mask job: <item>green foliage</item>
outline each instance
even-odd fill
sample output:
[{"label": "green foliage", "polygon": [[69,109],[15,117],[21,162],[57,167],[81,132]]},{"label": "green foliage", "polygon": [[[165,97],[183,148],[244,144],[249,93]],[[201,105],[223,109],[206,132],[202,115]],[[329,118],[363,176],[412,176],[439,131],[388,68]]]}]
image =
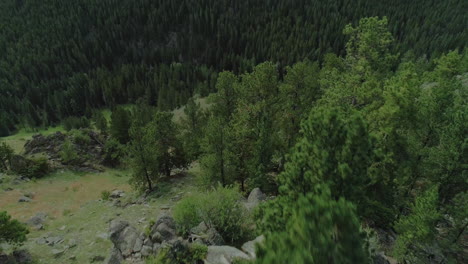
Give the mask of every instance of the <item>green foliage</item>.
[{"label": "green foliage", "polygon": [[249,228],[249,217],[243,206],[240,202],[241,196],[237,189],[220,186],[209,192],[197,194],[183,199],[175,206],[173,214],[176,221],[179,232],[186,235],[190,229],[196,226],[203,221],[210,228],[215,228],[221,235],[227,243],[235,243],[240,242],[251,235]]},{"label": "green foliage", "polygon": [[31,161],[27,169],[21,173],[23,175],[29,178],[40,178],[44,176],[48,173],[50,168],[48,162],[47,158],[42,157],[40,158],[36,158],[29,160]]},{"label": "green foliage", "polygon": [[111,118],[112,122],[111,120],[110,132],[111,136],[116,139],[122,144],[126,144],[130,139],[129,132],[129,130],[131,126],[131,113],[124,108],[119,106],[120,107],[116,107],[112,113]]},{"label": "green foliage", "polygon": [[105,143],[104,148],[104,163],[109,166],[113,167],[117,166],[121,163],[124,158],[126,154],[124,146],[117,140],[113,138],[109,138]]},{"label": "green foliage", "polygon": [[91,138],[90,137],[85,130],[77,130],[73,129],[68,133],[72,138],[72,142],[79,145],[87,145],[91,142]]},{"label": "green foliage", "polygon": [[303,122],[302,130],[303,137],[294,148],[288,159],[284,172],[278,176],[282,186],[279,191],[293,195],[305,195],[311,192],[316,192],[318,184],[327,184],[330,188],[333,199],[343,197],[357,205],[360,210],[367,206],[367,188],[372,182],[369,169],[375,157],[375,153],[373,140],[368,131],[365,123],[357,113],[346,120],[342,114],[336,109],[317,109],[312,111],[308,119]]},{"label": "green foliage", "polygon": [[402,217],[395,223],[395,229],[399,235],[395,243],[393,251],[394,256],[400,261],[409,261],[412,263],[425,263],[425,256],[419,252],[421,245],[434,239],[436,233],[435,226],[436,221],[441,217],[437,209],[438,187],[434,186],[422,194],[421,196],[417,197],[415,203],[412,205],[410,214]]},{"label": "green foliage", "polygon": [[78,117],[72,116],[63,120],[62,122],[65,129],[65,130],[69,131],[73,129],[88,128],[90,124],[89,120],[85,117]]},{"label": "green foliage", "polygon": [[67,140],[65,140],[61,147],[61,151],[59,153],[61,158],[63,162],[69,164],[73,164],[79,162],[79,157],[74,145],[68,138]]},{"label": "green foliage", "polygon": [[110,199],[110,195],[111,195],[110,191],[105,190],[101,192],[101,199],[104,201],[108,201]]},{"label": "green foliage", "polygon": [[95,112],[93,115],[93,119],[95,127],[102,133],[106,133],[108,129],[108,122],[103,113],[101,112],[103,111],[95,111]]},{"label": "green foliage", "polygon": [[0,145],[0,171],[4,171],[8,170],[11,166],[10,161],[14,153],[13,149],[8,145],[5,142],[1,142]]},{"label": "green foliage", "polygon": [[11,219],[11,215],[8,215],[6,211],[2,211],[4,212],[0,212],[0,243],[6,242],[9,243],[15,243],[20,244],[27,240],[26,236],[29,232],[25,225],[21,223],[17,220]]},{"label": "green foliage", "polygon": [[186,244],[178,243],[170,247],[161,249],[156,257],[152,256],[146,259],[145,263],[148,264],[195,264],[199,263],[204,260],[208,250],[207,246],[194,243],[195,244]]},{"label": "green foliage", "polygon": [[[200,201],[196,200],[194,196],[193,199],[186,198],[179,201],[173,210],[173,216],[177,224],[177,231],[184,236],[186,236],[190,233],[190,229],[196,226],[201,222],[201,218],[198,212],[199,209],[196,207],[200,205]],[[198,195],[196,198],[199,198]]]},{"label": "green foliage", "polygon": [[200,142],[203,135],[202,130],[205,125],[205,116],[200,107],[200,103],[196,103],[193,97],[188,100],[184,110],[185,115],[181,120],[182,135],[184,150],[189,160],[195,160],[200,154]]},{"label": "green foliage", "polygon": [[270,264],[279,263],[365,263],[369,261],[364,235],[360,230],[360,224],[355,212],[355,207],[350,203],[341,198],[337,201],[332,198],[326,186],[321,187],[322,194],[315,194],[309,193],[305,195],[299,195],[296,202],[290,202],[287,206],[293,207],[291,215],[286,219],[286,224],[282,230],[266,234],[266,241],[257,251],[258,258],[256,263],[266,263]]},{"label": "green foliage", "polygon": [[176,125],[172,122],[172,114],[167,112],[157,112],[151,122],[143,126],[139,122],[135,122],[130,131],[131,141],[128,147],[133,171],[132,184],[139,189],[148,189],[150,192],[153,188],[153,184],[159,182],[162,177],[169,177],[171,172],[175,168],[183,168],[187,166],[187,161],[184,153],[182,149],[182,144],[177,136],[178,132]]}]

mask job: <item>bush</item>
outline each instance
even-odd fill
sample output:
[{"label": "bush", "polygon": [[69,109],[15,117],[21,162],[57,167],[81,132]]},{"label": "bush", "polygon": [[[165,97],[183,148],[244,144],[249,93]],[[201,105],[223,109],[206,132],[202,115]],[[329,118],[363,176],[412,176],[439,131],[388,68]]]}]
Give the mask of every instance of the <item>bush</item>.
[{"label": "bush", "polygon": [[90,143],[91,141],[91,139],[88,134],[81,130],[78,130],[72,129],[69,134],[72,136],[72,141],[77,144],[82,145],[86,145]]},{"label": "bush", "polygon": [[156,257],[151,256],[146,260],[146,264],[196,264],[202,262],[205,258],[208,250],[207,246],[199,244],[176,243],[172,247],[168,248],[164,248],[160,251]]},{"label": "bush", "polygon": [[46,158],[42,157],[41,158],[29,159],[19,155],[13,155],[11,163],[11,170],[17,174],[30,178],[40,178],[44,176],[48,173],[49,169],[49,165]]},{"label": "bush", "polygon": [[185,235],[188,234],[189,230],[204,221],[209,228],[215,228],[226,241],[230,243],[235,243],[240,242],[247,238],[252,233],[249,232],[250,218],[242,204],[240,203],[241,197],[240,193],[234,188],[219,187],[210,192],[199,194],[183,199],[175,206],[173,214],[176,221],[179,232]]},{"label": "bush", "polygon": [[61,147],[60,156],[63,162],[66,163],[72,164],[77,162],[78,160],[78,154],[75,149],[73,143],[69,140],[67,139],[63,144]]},{"label": "bush", "polygon": [[120,164],[123,159],[125,154],[124,150],[124,146],[117,140],[113,138],[109,138],[105,143],[104,150],[104,164],[113,167],[120,165]]},{"label": "bush", "polygon": [[8,213],[4,211],[0,213],[0,244],[4,242],[21,244],[22,242],[26,241],[26,236],[29,232],[25,225],[16,220],[12,220],[10,215],[6,214]]},{"label": "bush", "polygon": [[109,191],[105,190],[101,192],[101,199],[105,201],[108,201],[110,199],[110,195],[111,193]]},{"label": "bush", "polygon": [[8,145],[4,142],[1,142],[0,145],[0,171],[4,171],[8,170],[10,162],[11,159],[14,153],[13,149]]},{"label": "bush", "polygon": [[23,174],[25,176],[29,178],[40,178],[46,175],[49,171],[49,165],[46,158],[42,157],[41,158],[33,159],[31,160],[31,164],[26,170]]},{"label": "bush", "polygon": [[90,124],[89,120],[85,117],[77,117],[71,116],[73,117],[69,117],[63,120],[63,127],[68,131],[73,130],[71,129],[87,128],[91,125]]}]

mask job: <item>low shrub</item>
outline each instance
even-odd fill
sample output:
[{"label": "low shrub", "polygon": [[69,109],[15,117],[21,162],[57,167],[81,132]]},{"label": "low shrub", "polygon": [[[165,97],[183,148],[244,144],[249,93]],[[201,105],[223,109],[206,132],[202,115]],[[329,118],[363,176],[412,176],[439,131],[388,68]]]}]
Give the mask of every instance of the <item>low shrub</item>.
[{"label": "low shrub", "polygon": [[72,137],[72,141],[77,144],[82,145],[88,145],[91,141],[91,139],[87,133],[81,130],[76,130],[74,129],[69,132],[69,133]]},{"label": "low shrub", "polygon": [[28,167],[23,175],[29,178],[40,178],[44,176],[48,173],[50,168],[46,158],[42,157],[40,158],[32,159],[31,165]]},{"label": "low shrub", "polygon": [[178,227],[178,231],[184,235],[188,234],[189,230],[203,221],[210,228],[215,228],[220,234],[226,242],[232,243],[236,243],[244,240],[251,235],[250,229],[251,219],[243,205],[240,203],[241,195],[237,189],[224,187],[219,187],[209,192],[194,195],[183,199],[174,208],[173,215]]},{"label": "low shrub", "polygon": [[64,163],[72,164],[77,162],[79,157],[78,158],[78,153],[77,153],[73,144],[70,140],[67,139],[62,145],[59,154],[61,158]]},{"label": "low shrub", "polygon": [[196,264],[202,262],[205,258],[208,250],[207,246],[199,244],[176,243],[171,247],[161,249],[161,250],[156,257],[152,256],[146,259],[146,264]]},{"label": "low shrub", "polygon": [[42,157],[39,158],[29,159],[19,155],[15,155],[14,160],[12,163],[11,170],[16,173],[23,176],[30,178],[40,178],[46,175],[49,171],[49,165],[46,158]]},{"label": "low shrub", "polygon": [[105,143],[104,150],[104,163],[109,166],[114,167],[120,165],[125,155],[124,146],[117,140],[113,138],[109,138]]},{"label": "low shrub", "polygon": [[101,192],[101,199],[105,201],[108,201],[110,198],[111,193],[109,191],[105,190]]}]

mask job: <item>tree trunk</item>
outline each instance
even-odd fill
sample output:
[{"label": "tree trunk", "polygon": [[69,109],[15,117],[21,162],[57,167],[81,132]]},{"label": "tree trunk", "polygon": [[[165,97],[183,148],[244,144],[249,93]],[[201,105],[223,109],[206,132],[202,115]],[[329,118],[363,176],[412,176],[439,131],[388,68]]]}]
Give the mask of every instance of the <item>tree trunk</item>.
[{"label": "tree trunk", "polygon": [[145,174],[148,185],[148,188],[150,192],[152,191],[153,187],[152,188],[152,183],[147,170],[146,169],[145,167]]}]

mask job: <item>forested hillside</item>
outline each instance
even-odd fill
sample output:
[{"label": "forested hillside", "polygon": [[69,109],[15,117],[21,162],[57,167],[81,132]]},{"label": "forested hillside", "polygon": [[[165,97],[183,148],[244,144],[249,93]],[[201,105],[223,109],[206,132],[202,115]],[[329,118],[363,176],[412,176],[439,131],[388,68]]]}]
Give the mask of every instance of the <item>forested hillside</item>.
[{"label": "forested hillside", "polygon": [[90,115],[93,108],[134,102],[142,96],[150,105],[156,105],[162,110],[168,110],[185,103],[195,92],[205,95],[213,91],[218,72],[228,69],[240,74],[250,70],[257,64],[267,60],[277,63],[281,79],[284,73],[284,67],[305,59],[323,61],[325,53],[345,54],[346,35],[341,34],[345,25],[357,22],[361,17],[384,16],[388,17],[388,29],[396,40],[390,50],[408,58],[433,58],[449,50],[457,49],[462,50],[467,40],[466,1],[458,0],[437,1],[433,0],[398,1],[368,0],[307,1],[257,0],[229,1],[223,0],[2,0],[0,7],[0,135],[6,135],[21,127],[46,126],[57,122],[68,116]]}]

